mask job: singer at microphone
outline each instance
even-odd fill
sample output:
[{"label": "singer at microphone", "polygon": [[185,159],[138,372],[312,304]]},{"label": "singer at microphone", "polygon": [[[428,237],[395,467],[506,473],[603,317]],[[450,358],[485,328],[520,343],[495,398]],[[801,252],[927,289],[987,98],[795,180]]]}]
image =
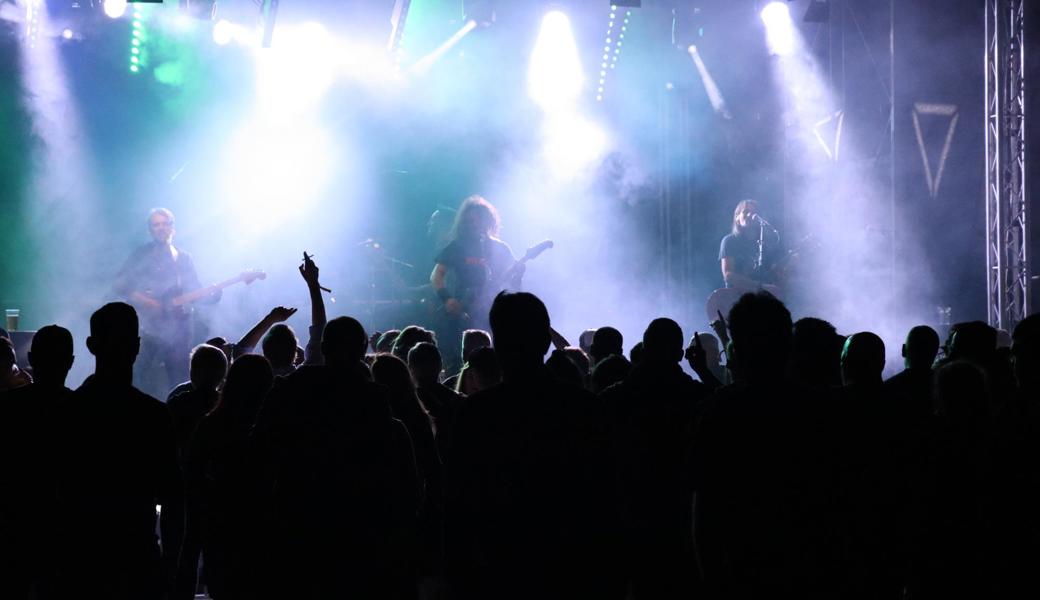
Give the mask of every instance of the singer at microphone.
[{"label": "singer at microphone", "polygon": [[[721,270],[727,287],[746,289],[750,291],[761,288],[764,283],[772,283],[769,270],[778,245],[779,233],[768,221],[759,215],[757,202],[747,199],[739,202],[734,211],[731,232],[722,239],[719,256]],[[764,229],[770,230],[776,235],[761,235]]]},{"label": "singer at microphone", "polygon": [[753,214],[751,218],[755,222],[756,222],[762,226],[771,230],[775,233],[778,230],[767,221],[758,214]]}]

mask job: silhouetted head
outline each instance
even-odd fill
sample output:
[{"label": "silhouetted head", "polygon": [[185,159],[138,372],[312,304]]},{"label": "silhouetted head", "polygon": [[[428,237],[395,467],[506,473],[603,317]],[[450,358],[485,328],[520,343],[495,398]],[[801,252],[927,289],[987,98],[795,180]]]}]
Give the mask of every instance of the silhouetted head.
[{"label": "silhouetted head", "polygon": [[[706,360],[709,367],[716,367],[720,365],[721,361],[721,348],[719,339],[711,333],[705,332],[696,332],[706,357]],[[690,346],[694,343],[694,339],[690,339]]]},{"label": "silhouetted head", "polygon": [[4,375],[12,369],[17,362],[16,353],[12,341],[8,338],[0,338],[0,376]]},{"label": "silhouetted head", "polygon": [[[376,356],[371,366],[372,377],[375,382],[387,387],[390,392],[389,398],[392,412],[395,418],[401,419],[409,428],[424,422],[429,423],[429,414],[416,393],[414,384],[408,366],[399,358],[391,354],[384,353]],[[413,435],[418,432],[412,430]]]},{"label": "silhouetted head", "polygon": [[590,357],[584,351],[577,347],[569,346],[561,350],[565,355],[578,369],[582,376],[583,380],[587,379],[591,374],[591,364]]},{"label": "silhouetted head", "polygon": [[569,383],[578,387],[582,387],[584,383],[580,368],[569,358],[564,350],[557,350],[552,352],[545,363],[546,369],[552,378]]},{"label": "silhouetted head", "polygon": [[190,381],[195,389],[204,390],[216,390],[223,381],[227,373],[228,367],[227,357],[221,349],[207,344],[200,344],[191,350],[190,359]]},{"label": "silhouetted head", "polygon": [[109,365],[126,368],[132,366],[140,349],[139,326],[137,313],[131,305],[121,302],[113,302],[105,305],[93,313],[90,319],[90,335],[87,339],[88,350],[95,356],[99,364]]},{"label": "silhouetted head", "polygon": [[682,360],[684,353],[684,337],[680,326],[674,320],[667,318],[657,318],[652,321],[644,332],[642,343],[644,352],[643,361],[658,363],[677,363]]},{"label": "silhouetted head", "polygon": [[374,381],[388,387],[393,393],[414,393],[415,389],[411,374],[406,363],[392,354],[383,353],[375,356],[370,369]]},{"label": "silhouetted head", "polygon": [[982,366],[988,365],[992,359],[996,348],[997,335],[995,329],[983,321],[970,321],[956,324],[952,327],[947,355],[950,360],[967,360]]},{"label": "silhouetted head", "polygon": [[585,329],[579,336],[579,342],[578,346],[584,351],[588,353],[591,349],[596,330],[594,329]]},{"label": "silhouetted head", "polygon": [[464,365],[459,377],[457,388],[459,392],[468,395],[495,385],[502,380],[502,371],[495,348],[490,347],[476,349],[471,355],[469,359]]},{"label": "silhouetted head", "polygon": [[550,321],[546,306],[535,295],[525,292],[501,292],[496,297],[490,310],[489,317],[495,349],[504,372],[508,375],[511,371],[524,371],[541,364],[551,342]]},{"label": "silhouetted head", "polygon": [[793,380],[814,388],[827,388],[841,385],[841,355],[845,341],[844,336],[840,336],[832,324],[822,319],[807,316],[793,323],[789,375]]},{"label": "silhouetted head", "polygon": [[1016,380],[1021,390],[1040,391],[1040,312],[1027,317],[1017,324],[1012,334],[1011,357]]},{"label": "silhouetted head", "polygon": [[368,344],[368,339],[364,329],[360,322],[351,317],[344,316],[331,319],[326,325],[322,336],[321,347],[326,363],[330,365],[353,365],[363,360]]},{"label": "silhouetted head", "polygon": [[592,391],[598,393],[610,386],[616,383],[623,381],[628,375],[631,369],[631,364],[625,357],[618,355],[610,355],[598,363],[594,368],[592,374]]},{"label": "silhouetted head", "polygon": [[592,359],[592,363],[595,364],[607,357],[613,355],[623,355],[623,337],[620,331],[612,327],[606,326],[598,329],[594,332],[592,343],[588,353]]},{"label": "silhouetted head", "polygon": [[912,370],[927,370],[931,368],[938,353],[940,342],[938,332],[926,325],[920,325],[914,327],[910,330],[902,347],[905,367]]},{"label": "silhouetted head", "polygon": [[10,335],[8,331],[2,327],[0,327],[0,338],[2,338],[10,340]]},{"label": "silhouetted head", "polygon": [[988,415],[988,389],[984,372],[975,364],[965,361],[951,361],[937,369],[935,376],[934,399],[937,414],[951,424],[972,427],[976,427],[984,422]]},{"label": "silhouetted head", "polygon": [[489,202],[481,196],[475,195],[467,198],[458,210],[451,235],[456,239],[478,237],[497,237],[500,225],[500,219],[497,209]]},{"label": "silhouetted head", "polygon": [[398,336],[401,332],[401,330],[395,329],[391,329],[380,335],[375,345],[374,352],[381,353],[385,352],[389,353],[393,348],[395,342]]},{"label": "silhouetted head", "polygon": [[227,339],[221,336],[215,336],[205,341],[204,343],[221,349],[228,361],[230,363],[233,358],[233,347],[227,340]]},{"label": "silhouetted head", "polygon": [[861,332],[849,336],[846,340],[841,356],[842,379],[844,386],[881,384],[885,361],[885,348],[883,340],[873,332]]},{"label": "silhouetted head", "polygon": [[745,230],[752,224],[752,217],[758,214],[758,205],[754,200],[746,199],[739,202],[734,210],[731,232],[735,235],[741,234]]},{"label": "silhouetted head", "polygon": [[732,368],[736,381],[761,381],[781,378],[786,367],[791,347],[792,325],[790,313],[781,301],[767,291],[744,294],[730,311],[729,322],[732,345]]},{"label": "silhouetted head", "polygon": [[468,329],[463,332],[462,339],[462,345],[461,350],[463,361],[468,360],[471,353],[480,348],[492,347],[491,335],[487,331],[479,329]]},{"label": "silhouetted head", "polygon": [[37,382],[49,381],[64,384],[65,379],[74,362],[73,338],[70,331],[57,325],[48,325],[39,329],[33,337],[28,355],[28,362],[32,366],[34,377]]},{"label": "silhouetted head", "polygon": [[402,330],[395,340],[391,353],[395,356],[402,360],[407,360],[408,352],[417,344],[421,342],[431,343],[436,345],[436,338],[434,332],[415,325],[410,325]]},{"label": "silhouetted head", "polygon": [[294,364],[298,345],[298,339],[292,328],[284,323],[277,323],[264,336],[261,343],[262,352],[275,370],[284,369]]},{"label": "silhouetted head", "polygon": [[634,366],[641,363],[644,358],[644,346],[642,341],[638,341],[630,350],[629,355],[630,364]]},{"label": "silhouetted head", "polygon": [[269,362],[264,356],[255,354],[245,354],[233,361],[228,369],[226,380],[218,402],[210,414],[223,414],[244,425],[251,425],[256,419],[265,398],[272,386],[274,378],[273,370]]},{"label": "silhouetted head", "polygon": [[442,358],[437,346],[428,342],[420,342],[411,348],[408,354],[408,366],[417,385],[422,386],[437,383],[442,369]]}]

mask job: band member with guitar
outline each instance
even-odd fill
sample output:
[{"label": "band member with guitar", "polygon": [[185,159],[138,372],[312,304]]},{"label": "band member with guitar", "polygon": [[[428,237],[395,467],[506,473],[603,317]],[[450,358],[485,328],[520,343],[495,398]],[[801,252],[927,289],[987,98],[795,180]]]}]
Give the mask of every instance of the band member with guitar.
[{"label": "band member with guitar", "polygon": [[727,287],[756,289],[764,283],[768,283],[768,258],[776,243],[775,230],[759,216],[757,203],[753,200],[743,200],[735,207],[731,233],[725,236],[721,242],[719,258],[723,276]]},{"label": "band member with guitar", "polygon": [[464,201],[457,213],[450,241],[437,256],[430,280],[433,290],[443,302],[445,311],[451,318],[463,321],[468,328],[487,326],[487,311],[495,294],[507,288],[517,289],[524,272],[524,266],[517,263],[509,246],[497,237],[500,221],[496,208],[482,196],[471,196]]},{"label": "band member with guitar", "polygon": [[[189,355],[191,344],[190,304],[173,306],[171,300],[180,295],[197,290],[201,287],[191,256],[173,245],[174,229],[174,214],[166,208],[155,208],[149,213],[148,226],[152,240],[136,249],[127,260],[117,277],[114,291],[134,306],[139,313],[141,326],[141,350],[136,365],[139,375],[145,375],[158,363],[163,363],[168,380],[166,391],[155,385],[151,386],[164,397],[167,390],[187,379]],[[217,303],[222,292],[218,289],[197,300],[204,303]],[[148,385],[137,376],[138,385]]]},{"label": "band member with guitar", "polygon": [[776,253],[780,233],[759,215],[757,202],[746,199],[739,202],[734,211],[731,232],[722,239],[719,255],[720,265],[726,288],[716,290],[709,298],[706,309],[709,321],[715,321],[719,312],[725,316],[741,295],[764,288],[777,296],[779,289],[773,284],[771,270],[772,262],[771,257]]}]

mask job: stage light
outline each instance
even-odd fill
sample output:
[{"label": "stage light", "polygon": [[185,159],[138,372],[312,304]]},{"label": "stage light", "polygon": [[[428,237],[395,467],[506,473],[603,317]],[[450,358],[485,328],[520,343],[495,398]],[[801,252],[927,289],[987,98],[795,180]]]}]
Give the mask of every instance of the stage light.
[{"label": "stage light", "polygon": [[454,47],[467,35],[475,29],[478,25],[477,21],[473,20],[469,20],[455,33],[448,39],[431,52],[414,63],[409,70],[413,74],[421,75],[427,73],[434,64],[449,51]]},{"label": "stage light", "polygon": [[223,46],[231,42],[234,36],[234,25],[228,21],[221,19],[214,24],[212,32],[213,41],[217,44]]},{"label": "stage light", "polygon": [[143,68],[147,66],[145,56],[141,50],[142,40],[146,39],[146,30],[144,20],[144,8],[139,4],[135,4],[133,8],[132,34],[131,38],[130,54],[130,69],[132,73],[137,73]]},{"label": "stage light", "polygon": [[127,0],[104,0],[103,5],[103,10],[107,16],[113,19],[117,19],[121,17],[125,14],[128,4]]},{"label": "stage light", "polygon": [[766,29],[768,47],[771,53],[780,56],[790,55],[794,51],[796,35],[788,7],[785,2],[774,1],[765,6],[760,15]]},{"label": "stage light", "polygon": [[337,41],[321,23],[309,22],[304,24],[280,27],[279,32],[279,44],[271,48],[255,48],[257,74],[257,97],[261,113],[270,118],[289,120],[309,115],[333,82],[343,62],[343,53]]},{"label": "stage light", "polygon": [[790,12],[785,2],[777,1],[773,1],[766,5],[761,12],[761,18],[767,27],[779,25],[790,21]]},{"label": "stage light", "polygon": [[73,39],[74,35],[73,30],[67,28],[63,30],[61,35],[63,39],[68,40],[69,40]]},{"label": "stage light", "polygon": [[571,30],[569,18],[561,11],[551,11],[543,18],[540,31],[530,60],[528,74],[528,96],[548,112],[567,108],[575,102],[583,88],[584,77],[575,41]]}]

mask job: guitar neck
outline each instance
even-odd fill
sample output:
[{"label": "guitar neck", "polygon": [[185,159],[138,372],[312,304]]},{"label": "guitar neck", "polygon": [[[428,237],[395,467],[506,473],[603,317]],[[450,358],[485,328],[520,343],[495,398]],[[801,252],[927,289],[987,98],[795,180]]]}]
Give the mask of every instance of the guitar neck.
[{"label": "guitar neck", "polygon": [[172,299],[170,303],[174,306],[181,306],[207,296],[244,280],[243,276],[239,275],[217,283],[183,294]]}]

